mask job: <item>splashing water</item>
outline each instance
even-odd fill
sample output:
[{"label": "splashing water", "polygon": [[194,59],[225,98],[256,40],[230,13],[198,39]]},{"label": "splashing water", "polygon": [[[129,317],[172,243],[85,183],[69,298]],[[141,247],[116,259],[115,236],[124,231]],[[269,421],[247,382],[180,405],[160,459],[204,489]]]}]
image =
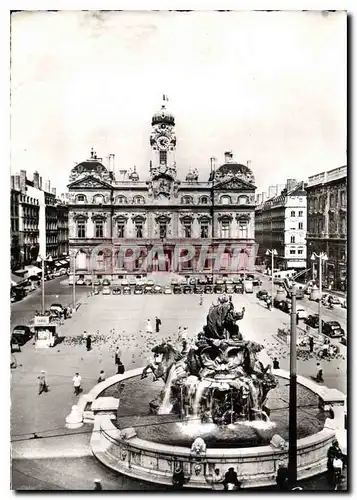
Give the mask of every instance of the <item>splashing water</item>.
[{"label": "splashing water", "polygon": [[196,418],[198,414],[200,409],[200,403],[205,390],[210,384],[205,381],[199,382],[199,383],[197,387],[192,409],[193,413],[193,414]]},{"label": "splashing water", "polygon": [[173,382],[176,378],[176,367],[177,366],[173,365],[170,370],[167,381],[166,382],[164,396],[163,401],[158,411],[159,415],[163,414],[167,414],[171,412],[173,406],[170,402],[171,388]]}]

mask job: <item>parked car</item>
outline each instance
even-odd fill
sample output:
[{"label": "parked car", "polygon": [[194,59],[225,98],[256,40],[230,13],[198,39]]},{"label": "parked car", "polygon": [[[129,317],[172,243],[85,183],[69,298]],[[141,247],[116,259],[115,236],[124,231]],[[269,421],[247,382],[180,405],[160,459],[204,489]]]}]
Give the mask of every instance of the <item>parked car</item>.
[{"label": "parked car", "polygon": [[244,287],[242,282],[241,282],[234,284],[234,292],[237,293],[243,294],[244,292]]},{"label": "parked car", "polygon": [[340,305],[342,304],[342,300],[338,297],[333,295],[328,295],[327,300],[327,302],[329,302],[333,304],[334,305]]},{"label": "parked car", "polygon": [[154,288],[155,284],[153,280],[147,280],[146,284],[144,286],[144,292],[145,294],[150,293],[152,293]]},{"label": "parked car", "polygon": [[190,277],[188,281],[188,284],[193,286],[196,285],[196,278],[194,277]]},{"label": "parked car", "polygon": [[193,291],[193,287],[190,285],[183,285],[182,290],[184,295],[185,294],[191,294]]},{"label": "parked car", "polygon": [[62,304],[56,303],[52,303],[49,309],[51,313],[55,313],[56,315],[61,314],[59,315],[64,314],[64,306],[63,308]]},{"label": "parked car", "polygon": [[296,309],[297,316],[299,319],[303,319],[307,318],[307,311],[302,307],[298,305],[297,304]]},{"label": "parked car", "polygon": [[113,286],[112,290],[112,294],[114,295],[118,295],[121,294],[121,288],[118,286]]},{"label": "parked car", "polygon": [[265,290],[260,290],[256,293],[256,297],[261,300],[263,300],[268,296],[268,292]]},{"label": "parked car", "polygon": [[86,278],[85,280],[85,284],[86,286],[90,286],[92,285],[92,281],[91,278]]},{"label": "parked car", "polygon": [[308,315],[305,319],[305,324],[313,328],[318,328],[319,324],[319,316],[316,314],[311,314],[313,315]]},{"label": "parked car", "polygon": [[340,342],[342,345],[347,346],[347,336],[345,335],[340,338]]},{"label": "parked car", "polygon": [[174,284],[173,287],[173,293],[176,294],[181,294],[182,292],[181,285],[177,284]]},{"label": "parked car", "polygon": [[76,285],[80,286],[85,284],[84,279],[80,278],[79,278],[76,283]]},{"label": "parked car", "polygon": [[322,333],[332,338],[344,337],[345,333],[340,324],[336,321],[323,321],[322,324]]},{"label": "parked car", "polygon": [[[284,302],[286,302],[285,300],[281,300],[274,298],[273,303],[274,308],[278,309],[283,310],[284,306]],[[264,299],[265,301],[268,298],[269,294],[268,293]]]},{"label": "parked car", "polygon": [[214,292],[218,294],[221,294],[225,292],[225,284],[223,280],[221,279],[217,279],[215,284],[214,287]]},{"label": "parked car", "polygon": [[134,294],[143,294],[144,290],[144,286],[142,285],[136,285],[134,289]]},{"label": "parked car", "polygon": [[95,279],[97,280],[94,280],[93,284],[94,286],[98,286],[98,288],[101,284],[101,281],[99,279]]},{"label": "parked car", "polygon": [[111,294],[111,290],[109,286],[107,287],[103,287],[102,290],[102,295],[109,295]]},{"label": "parked car", "polygon": [[168,286],[165,286],[164,290],[164,294],[172,294],[172,287],[170,285],[166,285]]},{"label": "parked car", "polygon": [[206,284],[204,287],[204,293],[207,294],[212,294],[214,290],[213,285],[211,284]]},{"label": "parked car", "polygon": [[125,295],[131,294],[131,287],[129,285],[125,285],[123,286],[122,287],[122,294]]},{"label": "parked car", "polygon": [[213,283],[213,276],[211,275],[207,275],[205,276],[206,282],[206,284],[212,285]]},{"label": "parked car", "polygon": [[153,286],[152,293],[155,294],[162,294],[163,292],[163,287],[161,285],[157,284]]},{"label": "parked car", "polygon": [[234,293],[234,284],[232,280],[227,280],[225,283],[225,287],[226,293],[230,294]]},{"label": "parked car", "polygon": [[196,285],[195,285],[194,289],[194,293],[199,294],[205,293],[204,292],[204,286],[199,284],[198,284]]},{"label": "parked car", "polygon": [[18,325],[16,326],[15,326],[12,332],[11,339],[11,344],[12,348],[19,348],[24,345],[27,341],[31,339],[33,335],[32,334],[30,327],[29,327],[25,325]]},{"label": "parked car", "polygon": [[245,293],[253,293],[253,282],[251,281],[247,281],[247,279],[244,283],[244,289]]},{"label": "parked car", "polygon": [[208,282],[207,281],[205,276],[200,276],[197,281],[198,284],[200,285],[204,285]]}]

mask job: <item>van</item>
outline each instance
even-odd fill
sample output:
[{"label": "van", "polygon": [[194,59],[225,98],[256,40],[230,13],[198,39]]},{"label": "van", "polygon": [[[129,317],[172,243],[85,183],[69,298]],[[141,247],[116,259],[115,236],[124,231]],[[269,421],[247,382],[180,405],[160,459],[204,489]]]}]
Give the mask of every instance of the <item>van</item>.
[{"label": "van", "polygon": [[253,293],[253,282],[251,281],[245,281],[245,293]]}]

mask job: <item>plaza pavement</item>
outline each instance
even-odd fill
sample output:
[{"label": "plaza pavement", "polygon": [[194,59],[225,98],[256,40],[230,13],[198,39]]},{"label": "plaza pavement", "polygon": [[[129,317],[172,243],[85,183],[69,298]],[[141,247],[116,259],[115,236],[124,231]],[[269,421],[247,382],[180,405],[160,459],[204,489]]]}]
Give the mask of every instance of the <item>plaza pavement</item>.
[{"label": "plaza pavement", "polygon": [[[214,295],[203,295],[203,306],[199,305],[199,295],[169,295],[151,296],[143,295],[86,297],[86,291],[82,296],[81,306],[71,319],[67,320],[61,330],[65,340],[53,349],[36,350],[30,342],[16,355],[19,366],[12,372],[11,394],[12,398],[11,427],[13,446],[13,488],[50,489],[46,482],[53,482],[57,487],[67,489],[91,489],[92,475],[104,474],[102,466],[92,457],[88,446],[91,426],[86,425],[77,431],[68,431],[64,425],[66,416],[77,399],[73,393],[72,376],[78,370],[82,377],[84,393],[96,384],[101,368],[109,376],[115,373],[114,351],[117,344],[122,349],[122,359],[127,370],[144,366],[153,345],[164,339],[176,340],[178,326],[187,326],[190,335],[194,335],[201,329],[211,303],[218,298]],[[234,307],[239,311],[243,305],[246,309],[245,317],[238,324],[245,337],[264,344],[267,350],[262,355],[265,362],[270,361],[276,351],[282,368],[288,369],[287,348],[274,337],[278,328],[288,324],[289,316],[279,311],[270,312],[254,295],[233,295]],[[323,363],[326,385],[346,391],[346,360],[338,359]],[[106,489],[150,489],[134,481],[105,472]],[[316,360],[298,360],[298,373],[306,376],[315,375]],[[95,334],[99,330],[100,337],[93,344],[93,348],[89,353],[78,337],[85,331]],[[38,396],[37,376],[41,370],[45,370],[50,389],[49,393]],[[161,333],[149,335],[145,332],[146,320],[150,318],[154,329],[156,315],[162,319]],[[59,478],[58,463],[66,470],[64,477]],[[68,466],[72,462],[78,463],[78,470]],[[30,439],[35,432],[41,439]],[[39,473],[44,467],[48,476]],[[48,440],[43,436],[59,436]],[[88,474],[82,473],[88,465]],[[46,460],[40,458],[41,454],[47,456]]]}]

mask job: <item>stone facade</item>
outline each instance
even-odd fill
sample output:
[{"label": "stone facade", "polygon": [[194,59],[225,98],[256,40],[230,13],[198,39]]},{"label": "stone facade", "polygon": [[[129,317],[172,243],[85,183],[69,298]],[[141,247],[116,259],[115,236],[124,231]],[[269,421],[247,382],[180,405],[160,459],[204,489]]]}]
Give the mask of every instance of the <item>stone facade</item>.
[{"label": "stone facade", "polygon": [[[116,176],[110,165],[106,168],[93,150],[89,159],[75,166],[70,173],[69,196],[69,230],[70,252],[76,256],[76,269],[79,274],[113,275],[137,271],[142,261],[154,245],[163,244],[165,263],[159,270],[171,271],[173,256],[176,245],[191,245],[196,248],[195,255],[184,264],[182,270],[195,271],[200,247],[207,243],[214,249],[220,244],[228,245],[223,259],[227,264],[232,257],[231,244],[237,242],[250,248],[254,246],[255,239],[254,230],[255,187],[253,174],[249,167],[234,162],[232,152],[225,153],[225,164],[213,170],[209,180],[200,180],[198,170],[190,170],[184,181],[180,178],[175,158],[176,145],[175,120],[164,104],[161,110],[152,117],[152,132],[149,140],[152,153],[147,179],[141,181],[135,167],[131,172],[119,170],[120,174]],[[119,262],[119,248],[124,245],[137,245],[141,250],[135,261],[122,268]],[[158,270],[155,263],[146,271]],[[208,258],[204,268],[211,269]]]},{"label": "stone facade", "polygon": [[[323,252],[327,254],[328,260],[323,263],[323,280],[324,286],[331,286],[332,288],[346,290],[347,284],[347,167],[343,166],[308,178],[307,192],[308,210],[307,257],[309,261],[313,252],[319,253]],[[313,274],[317,277],[318,265],[314,264]]]},{"label": "stone facade", "polygon": [[278,268],[283,269],[302,269],[306,268],[306,258],[307,202],[306,192],[301,182],[289,191],[285,189],[278,195],[256,207],[255,220],[256,228],[255,226],[256,241],[259,246],[259,261],[266,264],[270,269],[271,265],[271,257],[265,255],[267,250],[275,249],[277,252],[274,265]]}]

